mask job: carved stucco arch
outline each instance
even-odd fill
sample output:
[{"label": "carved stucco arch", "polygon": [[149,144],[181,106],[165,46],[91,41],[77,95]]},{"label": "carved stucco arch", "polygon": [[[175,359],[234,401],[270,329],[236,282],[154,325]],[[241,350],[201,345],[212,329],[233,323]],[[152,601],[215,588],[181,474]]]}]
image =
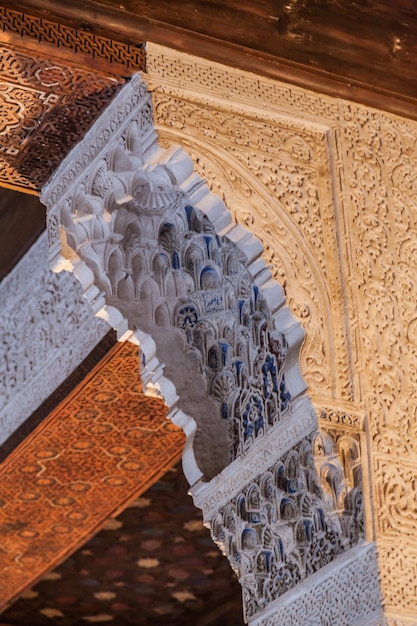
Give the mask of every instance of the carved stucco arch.
[{"label": "carved stucco arch", "polygon": [[196,140],[191,134],[155,124],[162,140],[168,144],[179,144],[190,154],[197,172],[206,179],[211,191],[221,195],[236,221],[256,234],[263,246],[263,257],[270,266],[274,277],[283,287],[290,309],[303,327],[305,334],[299,357],[301,370],[310,391],[320,403],[333,398],[352,399],[352,374],[347,342],[334,346],[333,335],[346,336],[346,320],[342,313],[344,306],[343,293],[338,302],[334,303],[334,294],[330,294],[327,278],[321,265],[314,247],[295,220],[286,210],[281,201],[263,185],[250,169],[245,167],[225,149],[218,146],[212,138],[208,137],[206,142]]},{"label": "carved stucco arch", "polygon": [[[342,578],[360,562],[360,578],[374,561],[373,551],[361,545],[350,563],[349,550],[363,542],[363,511],[353,496],[342,505],[338,491],[356,492],[361,483],[347,484],[340,464],[335,460],[336,442],[328,452],[324,446],[312,449],[318,422],[299,371],[298,356],[302,333],[284,302],[283,293],[261,258],[262,246],[252,234],[240,225],[234,225],[224,204],[193,171],[191,160],[182,149],[163,150],[157,145],[149,94],[138,76],[121,93],[80,144],[66,159],[43,191],[42,198],[47,206],[51,265],[57,271],[68,269],[78,277],[96,314],[106,319],[118,330],[119,337],[140,345],[142,378],[149,393],[163,394],[174,422],[183,427],[188,437],[184,455],[184,470],[214,538],[239,574],[244,593],[245,618],[251,623],[261,623],[259,615],[272,610],[273,623],[282,623],[276,603],[280,595],[294,588],[346,553],[335,569]],[[238,333],[243,332],[247,353],[245,357],[234,338],[228,343],[229,329],[212,341],[214,365],[224,359],[216,374],[210,373],[211,361],[202,368],[193,333],[199,318],[214,319],[217,314],[235,317]],[[181,316],[180,329],[160,327],[152,315],[142,315],[139,295],[133,298],[136,270],[141,276],[140,287],[153,315],[164,298],[161,320]],[[184,248],[191,239],[207,256],[184,269]],[[162,228],[178,228],[171,236],[178,244],[167,264],[163,258],[170,240],[157,241]],[[371,601],[365,609],[375,613],[380,609],[376,577],[369,590]],[[240,417],[234,420],[238,433],[230,458],[230,419],[230,406]],[[213,387],[222,386],[226,409],[207,392],[207,378]],[[171,300],[161,286],[168,275],[179,289]],[[236,295],[228,313],[223,313],[228,290]],[[276,476],[271,494],[264,486],[264,475]],[[233,370],[238,385],[228,394],[228,381]],[[236,256],[237,269],[228,269],[227,254]],[[262,496],[257,505],[252,493],[259,492]],[[364,592],[360,583],[355,591],[358,597]],[[365,603],[357,600],[358,616]],[[205,268],[208,274],[207,284],[201,279]],[[138,266],[132,265],[132,258],[137,252]],[[324,476],[324,489],[320,484],[319,475]],[[198,289],[192,273],[199,276]],[[231,355],[230,344],[239,350]],[[140,257],[141,246],[148,254]]]},{"label": "carved stucco arch", "polygon": [[[204,429],[208,428],[207,414],[217,413],[212,401],[190,391],[189,380],[181,381],[182,368],[198,379],[197,388],[204,389],[204,378],[200,376],[192,359],[193,345],[184,350],[184,335],[172,328],[161,341],[165,332],[148,313],[140,311],[139,298],[129,294],[127,300],[119,293],[124,274],[134,271],[126,266],[128,256],[137,258],[141,251],[137,242],[130,251],[130,241],[126,241],[126,250],[120,243],[127,231],[129,238],[137,232],[144,238],[157,238],[164,220],[185,232],[175,234],[177,238],[192,238],[193,228],[185,226],[187,207],[195,209],[197,235],[190,243],[178,244],[177,251],[182,256],[179,269],[171,273],[175,279],[187,261],[190,246],[200,250],[204,227],[210,236],[217,230],[216,252],[233,251],[240,266],[233,277],[236,294],[240,293],[244,282],[248,300],[243,306],[251,318],[256,314],[253,291],[264,299],[265,322],[278,342],[280,334],[285,333],[285,356],[279,374],[285,381],[280,392],[295,400],[306,389],[298,368],[298,351],[302,338],[300,326],[291,316],[285,305],[281,288],[271,279],[269,271],[261,257],[262,247],[250,232],[232,223],[231,217],[221,200],[209,192],[204,182],[193,171],[192,163],[184,151],[175,147],[165,152],[158,147],[152,125],[148,122],[149,100],[143,83],[139,83],[142,98],[140,128],[136,119],[128,121],[121,136],[106,148],[97,163],[93,161],[87,174],[80,176],[76,186],[49,214],[49,229],[54,270],[69,269],[81,280],[87,296],[100,316],[107,318],[114,327],[128,332],[130,341],[144,342],[143,332],[150,335],[149,344],[157,343],[158,361],[164,360],[165,371],[181,395],[177,403],[186,407],[189,414],[205,414]],[[164,250],[157,242],[147,261],[147,267],[141,268],[149,276],[143,280],[141,289],[145,301],[166,295],[161,287],[161,294],[152,293],[164,269],[156,267],[155,260]],[[186,284],[192,275],[188,271],[180,277],[182,293],[170,313],[171,323],[185,301],[194,302],[200,319],[202,305],[196,302],[198,288]],[[197,258],[193,270],[202,274],[211,267],[214,272],[225,274],[230,288],[232,273],[222,272],[225,259],[216,260]],[[212,467],[199,472],[207,481],[230,462],[224,458]],[[145,372],[151,365],[155,370],[154,356],[142,351],[142,365]],[[170,358],[170,350],[175,347],[183,360],[182,367]],[[200,452],[204,454],[207,443],[216,438],[214,432],[208,431]],[[165,217],[161,214],[156,217],[159,208],[173,207],[174,211]],[[164,374],[157,386],[169,385]],[[60,228],[59,242],[51,224]],[[217,420],[211,428],[225,430]],[[47,204],[49,191],[47,187],[42,197]],[[224,434],[214,445],[211,452],[220,445]],[[161,390],[169,406],[170,395]],[[192,484],[193,477],[194,470],[188,474]],[[174,210],[180,204],[182,213]],[[210,403],[202,409],[201,403]],[[248,335],[255,332],[249,327]],[[200,276],[195,281],[202,282]]]}]

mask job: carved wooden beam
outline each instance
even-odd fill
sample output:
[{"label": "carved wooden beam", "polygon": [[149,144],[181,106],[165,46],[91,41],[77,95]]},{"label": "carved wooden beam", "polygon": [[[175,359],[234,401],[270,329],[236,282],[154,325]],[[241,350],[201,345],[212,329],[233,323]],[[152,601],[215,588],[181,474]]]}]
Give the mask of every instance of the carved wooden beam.
[{"label": "carved wooden beam", "polygon": [[265,0],[261,3],[246,1],[206,2],[190,1],[179,6],[169,0],[156,3],[127,1],[117,6],[109,0],[72,0],[64,4],[53,0],[12,2],[3,4],[59,22],[66,22],[82,29],[133,44],[139,41],[150,41],[263,75],[283,80],[330,95],[344,97],[411,117],[416,117],[416,51],[417,47],[416,12],[409,0],[393,3],[382,0],[365,3],[323,0],[292,2]]}]

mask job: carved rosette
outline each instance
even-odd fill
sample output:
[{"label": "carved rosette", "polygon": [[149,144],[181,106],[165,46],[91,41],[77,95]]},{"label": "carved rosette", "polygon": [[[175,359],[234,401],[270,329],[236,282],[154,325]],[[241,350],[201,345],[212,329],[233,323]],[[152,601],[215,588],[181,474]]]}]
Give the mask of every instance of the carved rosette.
[{"label": "carved rosette", "polygon": [[305,385],[299,371],[298,355],[303,333],[285,305],[283,293],[262,258],[262,245],[243,225],[235,225],[222,200],[194,172],[190,157],[181,148],[160,149],[156,142],[150,97],[141,78],[135,77],[66,160],[43,191],[42,198],[47,206],[51,265],[55,270],[70,269],[80,280],[96,314],[108,320],[118,331],[120,337],[141,344],[141,372],[148,392],[164,396],[174,422],[183,427],[189,439],[184,452],[184,467],[195,501],[242,581],[246,617],[250,622],[272,602],[361,541],[364,536],[359,449],[354,440],[340,444],[331,432],[318,435],[316,413],[304,393]]}]

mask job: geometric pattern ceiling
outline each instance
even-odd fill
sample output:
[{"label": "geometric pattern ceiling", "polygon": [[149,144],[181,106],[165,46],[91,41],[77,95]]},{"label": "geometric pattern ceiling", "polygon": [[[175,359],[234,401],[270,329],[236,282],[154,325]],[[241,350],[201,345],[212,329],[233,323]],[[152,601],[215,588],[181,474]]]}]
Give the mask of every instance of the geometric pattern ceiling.
[{"label": "geometric pattern ceiling", "polygon": [[67,397],[0,466],[0,570],[2,574],[0,608],[4,608],[20,594],[97,532],[106,519],[117,514],[181,458],[185,434],[166,418],[166,410],[162,399],[144,396],[140,379],[138,348],[128,342],[115,346]]},{"label": "geometric pattern ceiling", "polygon": [[26,591],[0,618],[0,626],[77,626],[98,623],[120,626],[243,626],[241,587],[227,560],[213,543],[208,529],[203,526],[200,510],[196,508],[187,492],[188,485],[179,464],[170,470],[124,510],[117,518],[108,520],[101,531],[31,589]]}]

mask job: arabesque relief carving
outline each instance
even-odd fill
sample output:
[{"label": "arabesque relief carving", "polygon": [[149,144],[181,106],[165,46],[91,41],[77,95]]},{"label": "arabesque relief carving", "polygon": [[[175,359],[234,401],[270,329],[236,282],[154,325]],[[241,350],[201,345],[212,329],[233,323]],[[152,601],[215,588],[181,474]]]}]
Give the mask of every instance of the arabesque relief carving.
[{"label": "arabesque relief carving", "polygon": [[[275,274],[285,289],[294,313],[300,312],[305,329],[309,329],[301,356],[303,371],[310,388],[319,395],[352,399],[352,376],[347,349],[343,297],[339,263],[328,262],[338,248],[333,204],[334,200],[332,185],[323,175],[333,176],[327,129],[321,125],[311,124],[284,116],[279,110],[273,117],[268,110],[255,109],[245,115],[237,104],[235,111],[230,105],[221,108],[210,99],[187,92],[183,85],[173,87],[169,82],[153,92],[157,128],[162,137],[171,142],[179,142],[191,153],[198,173],[209,179],[209,183],[222,189],[236,220],[260,235],[267,259],[275,270]],[[287,288],[294,281],[304,293],[295,299]],[[153,88],[155,62],[151,56],[149,85]],[[330,331],[335,324],[341,339],[335,344]],[[337,371],[332,365],[337,362]]]},{"label": "arabesque relief carving", "polygon": [[[417,239],[413,209],[417,199],[413,173],[417,158],[417,123],[362,106],[326,97],[184,55],[151,44],[148,50],[148,83],[155,101],[156,128],[165,141],[179,142],[190,152],[197,170],[208,179],[210,189],[222,189],[226,200],[237,220],[256,232],[264,246],[266,254],[287,295],[289,306],[307,331],[300,364],[317,407],[345,406],[344,415],[362,415],[369,430],[370,485],[374,506],[374,527],[368,526],[368,536],[374,536],[378,545],[381,583],[387,614],[400,623],[412,623],[416,620],[414,586],[409,584],[410,572],[415,571],[414,547],[416,543],[414,483],[417,474],[415,414],[416,368],[414,259]],[[316,150],[302,163],[298,152],[286,153],[284,146],[299,137]],[[282,191],[283,171],[292,190],[288,203]],[[405,540],[410,549],[400,555],[394,547]]]},{"label": "arabesque relief carving", "polygon": [[15,47],[9,43],[2,43],[0,38],[0,110],[1,114],[0,131],[0,181],[3,185],[24,189],[39,190],[59,164],[63,155],[72,148],[124,83],[124,79],[111,69],[107,72],[83,66],[75,62],[65,61],[59,57],[55,59]]},{"label": "arabesque relief carving", "polygon": [[104,60],[113,65],[118,64],[137,71],[144,68],[145,54],[143,45],[131,46],[127,44],[95,34],[90,29],[76,28],[39,17],[27,14],[5,7],[0,6],[0,18],[1,30],[6,34],[11,33],[21,38],[27,38],[40,42],[46,42],[61,49],[65,49],[75,53],[81,51],[93,59],[98,58]]},{"label": "arabesque relief carving", "polygon": [[[335,443],[329,435],[317,434],[313,441],[305,440],[276,463],[249,485],[243,486],[239,494],[223,507],[211,522],[211,530],[214,539],[228,558],[242,585],[245,615],[247,619],[266,607],[271,602],[332,561],[343,552],[362,541],[364,534],[361,481],[359,471],[353,479],[353,486],[347,486],[358,467],[359,455],[354,441],[346,442],[345,452],[349,459],[346,465],[347,475],[335,455],[336,449]],[[326,491],[322,492],[322,485],[326,485]]]},{"label": "arabesque relief carving", "polygon": [[48,238],[43,234],[16,267],[0,284],[3,318],[0,335],[3,356],[0,368],[0,442],[4,442],[32,413],[63,382],[105,335],[109,328],[106,322],[93,317],[91,310],[83,299],[79,283],[70,275],[52,275],[47,264]]},{"label": "arabesque relief carving", "polygon": [[[380,602],[378,573],[373,545],[369,545],[366,549],[355,548],[349,552],[350,559],[339,558],[337,564],[333,564],[331,569],[321,570],[309,580],[310,584],[304,586],[301,593],[297,593],[297,587],[284,596],[285,600],[280,606],[275,606],[263,616],[251,622],[254,626],[297,626],[301,624],[305,626],[322,626],[339,623],[346,624],[354,624],[358,626],[387,626],[388,622],[380,614]],[[352,592],[360,584],[362,595],[355,596]],[[402,622],[396,622],[391,626],[403,626]],[[329,598],[337,598],[337,602],[329,602]]]},{"label": "arabesque relief carving", "polygon": [[[184,150],[174,147],[164,150],[157,146],[149,94],[140,78],[136,77],[66,160],[41,195],[47,206],[51,267],[70,270],[79,278],[95,313],[109,320],[121,337],[140,344],[143,376],[148,392],[164,396],[174,422],[185,427],[188,437],[183,464],[197,505],[201,507],[217,541],[222,545],[241,581],[246,619],[251,623],[295,585],[301,585],[322,568],[359,546],[361,555],[368,551],[364,528],[360,444],[355,436],[340,438],[338,431],[317,432],[317,419],[299,371],[298,353],[303,334],[285,304],[284,296],[261,256],[262,247],[257,239],[240,224],[234,224],[224,204],[193,171],[192,162]],[[350,591],[358,601],[363,595],[363,571]],[[379,611],[379,596],[375,596],[371,611]],[[222,496],[212,499],[216,489]]]},{"label": "arabesque relief carving", "polygon": [[[348,215],[348,225],[352,232],[352,262],[356,267],[356,282],[355,303],[357,307],[361,346],[358,357],[363,368],[373,373],[367,380],[366,399],[369,411],[373,445],[374,490],[378,512],[376,528],[379,551],[391,554],[389,559],[380,558],[383,565],[382,588],[390,611],[400,604],[411,618],[415,613],[415,592],[406,582],[410,570],[415,571],[415,549],[417,542],[415,530],[416,508],[413,486],[417,474],[415,414],[416,370],[416,351],[413,331],[414,327],[416,294],[413,280],[415,263],[413,253],[417,240],[416,224],[412,209],[417,198],[412,172],[417,160],[417,128],[415,123],[396,119],[381,113],[346,104],[342,111],[343,148],[353,155],[346,168],[346,189],[352,209]],[[394,560],[392,548],[397,545],[400,537],[408,544],[409,550],[405,560],[399,556]],[[401,586],[392,586],[392,580],[400,574]]]}]

